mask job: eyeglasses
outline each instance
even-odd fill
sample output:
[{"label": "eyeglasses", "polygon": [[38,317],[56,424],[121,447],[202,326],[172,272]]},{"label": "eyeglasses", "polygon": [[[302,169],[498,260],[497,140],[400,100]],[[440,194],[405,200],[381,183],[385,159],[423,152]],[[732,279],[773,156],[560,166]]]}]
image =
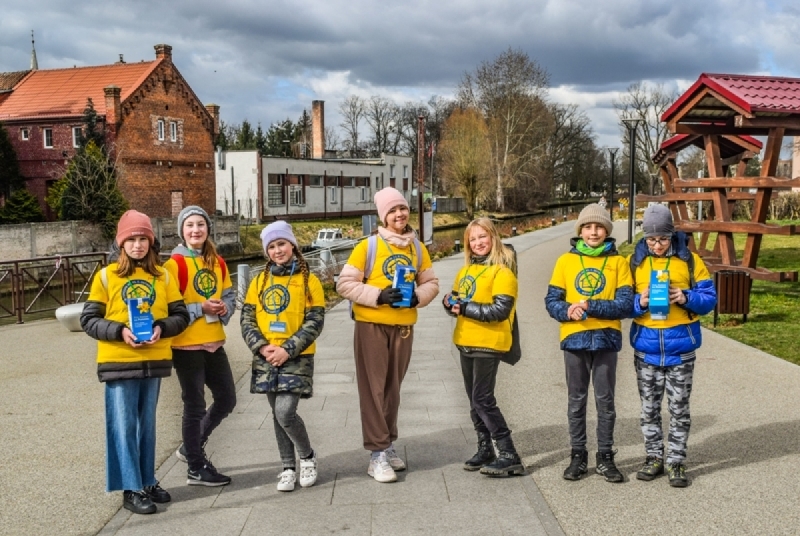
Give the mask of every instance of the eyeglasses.
[{"label": "eyeglasses", "polygon": [[671,241],[671,237],[646,237],[646,243],[651,246],[656,244],[663,245],[668,245]]}]

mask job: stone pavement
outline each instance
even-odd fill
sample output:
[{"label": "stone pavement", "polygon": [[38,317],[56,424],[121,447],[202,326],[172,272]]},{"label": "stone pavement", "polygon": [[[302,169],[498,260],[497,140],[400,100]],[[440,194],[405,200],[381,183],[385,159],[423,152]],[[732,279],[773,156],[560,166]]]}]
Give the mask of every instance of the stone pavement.
[{"label": "stone pavement", "polygon": [[[180,401],[176,378],[165,379],[159,404],[158,476],[174,500],[152,516],[134,516],[120,508],[121,494],[104,494],[102,386],[95,379],[93,342],[81,333],[69,333],[50,321],[0,328],[0,518],[0,534],[236,534],[571,534],[798,534],[800,481],[791,470],[800,463],[800,368],[706,330],[696,369],[688,466],[692,486],[679,490],[668,487],[665,477],[646,484],[633,477],[645,454],[638,424],[639,405],[630,347],[623,348],[618,369],[616,446],[620,468],[632,480],[613,486],[594,473],[593,449],[590,454],[590,475],[576,483],[560,478],[569,454],[566,420],[566,389],[557,326],[545,313],[543,299],[555,259],[567,249],[572,222],[510,239],[519,253],[523,358],[514,368],[502,364],[496,393],[528,470],[528,476],[494,480],[460,468],[476,447],[454,348],[451,343],[452,323],[435,302],[420,312],[410,370],[403,386],[398,449],[410,468],[393,484],[378,484],[366,475],[368,455],[362,448],[352,353],[352,323],[343,304],[330,311],[318,347],[314,397],[298,406],[319,457],[320,477],[316,486],[283,494],[275,488],[280,467],[267,400],[249,393],[249,357],[235,321],[229,328],[227,347],[239,386],[238,407],[213,435],[207,449],[215,465],[234,479],[226,488],[187,487],[184,465],[171,454],[180,442]],[[435,263],[443,294],[450,285],[464,257],[456,256]],[[590,446],[594,440],[594,408],[589,404]]]}]

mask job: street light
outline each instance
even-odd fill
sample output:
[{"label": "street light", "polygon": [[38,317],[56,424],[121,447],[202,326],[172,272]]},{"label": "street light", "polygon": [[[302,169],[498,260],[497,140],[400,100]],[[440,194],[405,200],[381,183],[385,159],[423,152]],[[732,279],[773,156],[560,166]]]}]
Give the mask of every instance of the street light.
[{"label": "street light", "polygon": [[611,220],[613,221],[614,195],[615,191],[614,179],[615,177],[615,157],[620,148],[612,147],[605,147],[609,154],[611,163],[610,190],[610,194],[609,203]]},{"label": "street light", "polygon": [[632,245],[633,239],[633,234],[635,214],[635,190],[634,176],[636,157],[636,134],[639,123],[643,122],[643,119],[630,118],[622,120],[628,131],[630,148],[629,150],[630,166],[628,200],[628,243]]}]

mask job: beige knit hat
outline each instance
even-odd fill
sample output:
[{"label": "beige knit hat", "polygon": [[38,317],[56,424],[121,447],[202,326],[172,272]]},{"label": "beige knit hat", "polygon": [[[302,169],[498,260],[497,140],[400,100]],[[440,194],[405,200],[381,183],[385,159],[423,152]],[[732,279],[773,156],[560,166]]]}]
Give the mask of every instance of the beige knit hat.
[{"label": "beige knit hat", "polygon": [[607,210],[597,203],[587,205],[580,213],[575,225],[575,232],[579,237],[582,227],[587,224],[594,223],[602,225],[606,230],[609,237],[612,233],[613,229],[613,224],[610,218]]}]

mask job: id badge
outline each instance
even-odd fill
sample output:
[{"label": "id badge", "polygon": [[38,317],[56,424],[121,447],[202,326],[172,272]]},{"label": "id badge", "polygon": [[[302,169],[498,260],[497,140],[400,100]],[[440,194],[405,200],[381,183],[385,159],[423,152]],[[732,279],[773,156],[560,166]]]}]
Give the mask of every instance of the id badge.
[{"label": "id badge", "polygon": [[210,324],[214,323],[219,322],[219,315],[214,315],[206,314],[204,315],[206,322],[206,323]]},{"label": "id badge", "polygon": [[286,333],[287,326],[285,322],[276,321],[272,321],[269,325],[270,331],[274,333]]}]

